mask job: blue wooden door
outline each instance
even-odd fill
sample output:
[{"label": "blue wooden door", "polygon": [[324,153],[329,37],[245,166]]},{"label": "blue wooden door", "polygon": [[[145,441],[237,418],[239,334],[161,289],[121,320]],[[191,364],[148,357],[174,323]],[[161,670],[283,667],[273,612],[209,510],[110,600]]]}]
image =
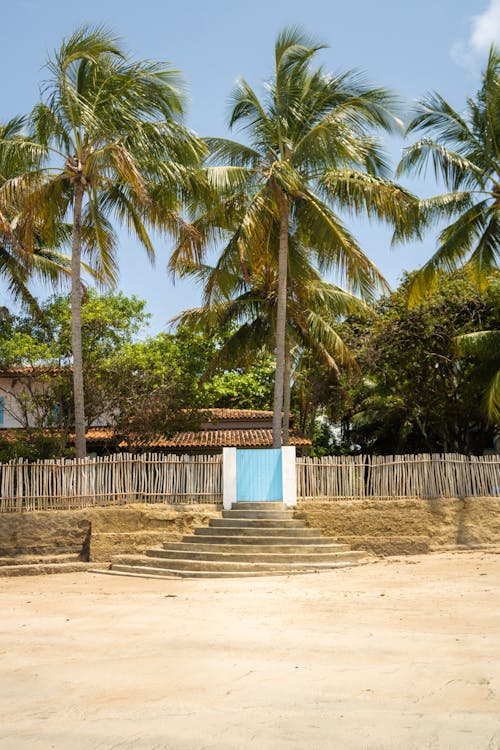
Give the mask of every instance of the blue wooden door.
[{"label": "blue wooden door", "polygon": [[236,455],[237,501],[281,501],[283,497],[282,492],[282,461],[280,449],[238,449]]}]

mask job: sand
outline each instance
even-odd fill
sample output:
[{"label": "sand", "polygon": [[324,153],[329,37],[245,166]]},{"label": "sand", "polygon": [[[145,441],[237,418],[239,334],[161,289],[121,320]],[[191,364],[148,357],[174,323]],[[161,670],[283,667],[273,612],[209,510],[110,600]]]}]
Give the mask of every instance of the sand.
[{"label": "sand", "polygon": [[0,579],[0,750],[247,750],[318,750],[500,750],[500,555],[489,552],[461,552],[386,560],[365,566],[302,576],[210,581],[124,578],[87,573]]}]

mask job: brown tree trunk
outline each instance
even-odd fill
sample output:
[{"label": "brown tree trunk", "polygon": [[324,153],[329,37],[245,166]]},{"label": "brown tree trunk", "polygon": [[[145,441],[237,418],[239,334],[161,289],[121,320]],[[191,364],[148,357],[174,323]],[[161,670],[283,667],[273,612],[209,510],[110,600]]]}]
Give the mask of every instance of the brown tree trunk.
[{"label": "brown tree trunk", "polygon": [[285,357],[284,380],[283,411],[283,445],[288,447],[289,443],[290,412],[291,398],[291,366],[290,343],[287,337],[285,343]]},{"label": "brown tree trunk", "polygon": [[75,189],[73,220],[72,250],[71,269],[71,305],[72,327],[73,377],[74,412],[75,424],[75,446],[77,458],[86,458],[85,418],[84,396],[81,318],[82,291],[81,284],[81,254],[82,232],[82,210],[84,187],[80,182],[76,182]]},{"label": "brown tree trunk", "polygon": [[285,366],[285,343],[287,299],[287,276],[289,213],[287,201],[276,186],[274,190],[280,211],[280,223],[278,269],[278,287],[276,329],[276,362],[273,409],[273,448],[281,448],[281,431]]}]

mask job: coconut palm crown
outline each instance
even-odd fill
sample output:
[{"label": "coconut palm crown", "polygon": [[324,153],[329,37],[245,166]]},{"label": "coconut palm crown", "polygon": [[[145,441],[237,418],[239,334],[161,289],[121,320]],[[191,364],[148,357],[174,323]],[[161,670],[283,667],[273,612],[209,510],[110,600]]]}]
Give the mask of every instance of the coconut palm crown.
[{"label": "coconut palm crown", "polygon": [[[208,178],[216,194],[214,204],[193,222],[204,243],[215,242],[234,246],[241,259],[243,272],[246,258],[267,248],[272,237],[277,237],[278,275],[275,340],[276,362],[273,428],[273,446],[281,446],[281,418],[284,388],[288,245],[291,232],[317,263],[320,270],[335,269],[341,284],[369,299],[385,284],[382,276],[364,253],[333,207],[355,212],[364,211],[371,217],[387,219],[399,226],[405,222],[415,202],[411,195],[386,178],[388,171],[381,144],[372,132],[398,127],[394,97],[385,89],[371,87],[356,71],[330,75],[312,64],[322,47],[296,28],[285,28],[278,36],[275,46],[274,72],[261,99],[245,80],[239,81],[231,96],[229,128],[240,128],[246,140],[245,144],[221,138],[206,138],[211,154]],[[197,251],[189,237],[183,237],[172,258],[172,266],[195,257]]]},{"label": "coconut palm crown", "polygon": [[178,212],[183,195],[193,193],[193,169],[205,151],[203,144],[181,124],[184,100],[180,75],[166,64],[131,61],[116,38],[103,28],[82,27],[65,40],[48,63],[48,79],[42,91],[42,98],[30,115],[28,136],[12,145],[11,153],[31,154],[38,165],[11,186],[12,199],[23,203],[23,210],[49,227],[66,219],[71,223],[71,263],[72,338],[75,411],[75,444],[78,458],[86,455],[81,334],[81,258],[90,255],[100,265],[101,274],[113,284],[117,275],[117,238],[113,223],[122,224],[138,238],[150,259],[155,258],[151,229],[177,231],[182,223]]},{"label": "coconut palm crown", "polygon": [[[52,284],[57,284],[68,277],[70,272],[70,256],[44,244],[43,229],[22,212],[22,206],[15,204],[11,199],[10,185],[21,177],[28,170],[37,165],[30,160],[28,154],[16,153],[17,159],[13,159],[11,148],[4,148],[0,147],[0,276],[11,299],[16,303],[27,308],[36,314],[39,310],[37,302],[30,289],[30,281],[35,279]],[[21,116],[0,124],[0,141],[14,141],[23,137],[25,121]],[[57,230],[61,244],[67,237],[67,227],[61,225]],[[48,244],[57,244],[57,240]]]},{"label": "coconut palm crown", "polygon": [[440,232],[437,251],[415,277],[410,302],[417,302],[434,289],[440,272],[452,271],[463,265],[479,284],[486,283],[488,273],[499,266],[500,250],[500,54],[496,47],[492,45],[486,68],[482,76],[482,85],[475,98],[469,98],[463,113],[457,111],[438,93],[430,94],[417,104],[412,121],[407,129],[407,133],[422,132],[425,136],[404,151],[397,173],[421,173],[431,164],[437,178],[441,178],[449,192],[421,202],[421,207],[428,220],[453,220]]}]

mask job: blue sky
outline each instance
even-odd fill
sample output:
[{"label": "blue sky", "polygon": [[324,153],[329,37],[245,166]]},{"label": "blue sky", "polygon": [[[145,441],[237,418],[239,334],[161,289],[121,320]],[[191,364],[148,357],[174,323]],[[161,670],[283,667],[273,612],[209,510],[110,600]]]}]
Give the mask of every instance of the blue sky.
[{"label": "blue sky", "polygon": [[[185,2],[166,0],[88,0],[83,4],[71,4],[64,0],[4,0],[2,10],[2,43],[0,47],[0,66],[3,82],[0,109],[0,120],[29,111],[38,97],[40,84],[46,74],[42,67],[48,56],[80,23],[105,24],[121,36],[134,57],[166,60],[184,72],[190,93],[188,124],[201,135],[226,135],[227,98],[236,78],[243,75],[256,88],[271,72],[274,38],[283,25],[298,24],[330,47],[321,54],[321,62],[327,70],[363,69],[374,83],[392,88],[409,104],[429,90],[437,90],[456,107],[462,108],[467,95],[475,93],[490,42],[500,43],[500,0],[420,0],[416,2],[359,0],[348,3],[335,0],[255,0],[243,3],[236,0],[192,0]],[[153,270],[139,247],[125,233],[121,235],[120,288],[147,300],[152,317],[151,333],[163,329],[170,318],[184,308],[198,304],[200,291],[188,281],[172,283],[165,270],[171,245],[165,238],[157,243],[157,264]],[[378,225],[351,219],[348,223],[366,251],[394,287],[403,269],[416,268],[432,254],[436,237],[430,234],[425,241],[390,249],[390,231]],[[406,180],[405,184],[423,196],[438,191],[431,178],[417,182]],[[403,142],[393,137],[387,147],[396,164]]]}]

